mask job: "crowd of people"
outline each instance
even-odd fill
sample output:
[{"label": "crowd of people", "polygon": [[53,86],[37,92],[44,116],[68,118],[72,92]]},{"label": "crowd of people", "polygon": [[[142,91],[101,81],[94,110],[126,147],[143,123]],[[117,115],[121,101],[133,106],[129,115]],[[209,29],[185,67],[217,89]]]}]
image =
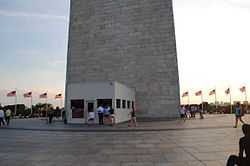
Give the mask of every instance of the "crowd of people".
[{"label": "crowd of people", "polygon": [[200,119],[203,119],[204,118],[203,114],[203,110],[196,106],[193,106],[188,105],[184,106],[181,106],[179,111],[180,115],[183,120],[190,119],[194,119],[196,118],[196,114],[198,113],[200,117]]},{"label": "crowd of people", "polygon": [[[98,117],[99,121],[99,125],[103,125],[105,124],[112,125],[112,126],[116,124],[114,109],[107,105],[100,105],[97,109]],[[179,111],[181,119],[185,120],[188,119],[195,119],[197,114],[198,114],[200,119],[204,119],[203,112],[203,111],[199,106],[189,105],[184,105],[180,107]],[[9,125],[12,115],[12,113],[10,109],[4,109],[0,106],[0,126],[2,126]],[[234,114],[235,112],[235,123],[234,128],[237,128],[239,121],[243,124],[245,124],[245,122],[242,117],[243,117],[245,112],[243,108],[240,104],[241,103],[237,103],[235,109]],[[137,125],[136,116],[136,112],[134,108],[133,107],[129,115],[130,116],[129,127],[136,127]],[[48,113],[48,124],[52,123],[53,119],[53,117],[57,117],[55,114],[56,111],[49,110]],[[95,120],[95,113],[93,112],[89,112],[88,116],[88,121],[90,122]],[[65,111],[62,111],[62,116],[65,124],[67,123],[66,120],[66,116]],[[58,107],[56,110],[59,109]]]},{"label": "crowd of people", "polygon": [[4,110],[1,108],[0,109],[0,127],[7,125],[8,126],[10,122],[11,116],[11,110],[10,109]]},{"label": "crowd of people", "polygon": [[[99,125],[101,125],[108,124],[114,126],[116,122],[115,121],[115,116],[114,109],[109,106],[105,105],[106,106],[100,105],[97,109],[98,117],[99,121]],[[130,121],[128,126],[131,127],[136,127],[137,125],[136,116],[136,112],[134,108],[132,108],[132,111],[130,113]],[[90,117],[93,115],[89,114],[90,116],[89,115],[89,120],[94,120],[94,118]]]},{"label": "crowd of people", "polygon": [[104,123],[107,124],[113,125],[115,124],[115,120],[114,109],[106,105],[105,106],[101,105],[97,108],[98,117],[99,121],[99,125],[104,125]]}]

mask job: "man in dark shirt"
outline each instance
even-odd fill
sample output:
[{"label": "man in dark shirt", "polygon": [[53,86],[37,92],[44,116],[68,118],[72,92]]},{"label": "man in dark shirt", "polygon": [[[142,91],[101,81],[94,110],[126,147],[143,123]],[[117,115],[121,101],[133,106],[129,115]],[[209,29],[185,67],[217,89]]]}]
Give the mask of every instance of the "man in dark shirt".
[{"label": "man in dark shirt", "polygon": [[[244,137],[240,138],[239,145],[239,156],[231,155],[228,160],[227,165],[228,166],[236,166],[234,165],[241,166],[250,166],[250,125],[244,124],[242,127],[242,132],[243,130]],[[244,155],[244,151],[245,153],[245,158]]]}]

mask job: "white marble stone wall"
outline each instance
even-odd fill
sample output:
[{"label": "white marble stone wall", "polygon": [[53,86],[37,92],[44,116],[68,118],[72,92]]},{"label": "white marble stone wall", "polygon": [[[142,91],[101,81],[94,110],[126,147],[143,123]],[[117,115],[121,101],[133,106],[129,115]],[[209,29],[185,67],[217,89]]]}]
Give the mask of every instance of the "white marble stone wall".
[{"label": "white marble stone wall", "polygon": [[176,48],[174,25],[172,4],[172,0],[71,0],[71,8],[67,70],[67,84],[72,83],[79,83],[89,81],[117,81],[136,89],[136,103],[138,111],[138,115],[142,117],[174,117],[178,116],[177,108],[179,104],[179,83]]}]

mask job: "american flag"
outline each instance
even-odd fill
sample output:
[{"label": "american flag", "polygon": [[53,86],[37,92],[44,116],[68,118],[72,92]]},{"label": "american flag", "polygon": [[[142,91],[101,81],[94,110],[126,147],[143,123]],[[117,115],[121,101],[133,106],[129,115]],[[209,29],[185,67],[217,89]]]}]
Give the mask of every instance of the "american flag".
[{"label": "american flag", "polygon": [[210,92],[209,94],[210,96],[216,94],[216,90],[215,89],[211,91]]},{"label": "american flag", "polygon": [[195,93],[196,96],[201,96],[202,95],[202,91],[201,90]]},{"label": "american flag", "polygon": [[246,92],[246,87],[244,86],[240,88],[240,91],[243,92],[241,93]]},{"label": "american flag", "polygon": [[55,97],[55,99],[62,99],[62,94],[57,94]]},{"label": "american flag", "polygon": [[47,93],[44,93],[40,95],[40,98],[47,98]]},{"label": "american flag", "polygon": [[229,88],[225,91],[226,95],[230,94],[230,88]]},{"label": "american flag", "polygon": [[8,97],[15,97],[16,95],[16,91],[12,91],[8,93],[7,96]]},{"label": "american flag", "polygon": [[189,95],[188,91],[184,93],[183,93],[182,97],[185,97]]},{"label": "american flag", "polygon": [[32,97],[32,92],[27,92],[29,93],[24,93],[24,97],[27,98]]}]

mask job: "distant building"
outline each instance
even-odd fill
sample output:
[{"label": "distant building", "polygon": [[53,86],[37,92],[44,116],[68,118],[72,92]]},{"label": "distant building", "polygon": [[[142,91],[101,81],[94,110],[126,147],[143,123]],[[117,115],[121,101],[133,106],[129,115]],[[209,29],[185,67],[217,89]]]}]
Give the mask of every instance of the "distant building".
[{"label": "distant building", "polygon": [[237,103],[241,103],[241,101],[233,101],[233,104],[236,105]]},{"label": "distant building", "polygon": [[243,101],[244,106],[245,105],[248,105],[248,101]]}]

